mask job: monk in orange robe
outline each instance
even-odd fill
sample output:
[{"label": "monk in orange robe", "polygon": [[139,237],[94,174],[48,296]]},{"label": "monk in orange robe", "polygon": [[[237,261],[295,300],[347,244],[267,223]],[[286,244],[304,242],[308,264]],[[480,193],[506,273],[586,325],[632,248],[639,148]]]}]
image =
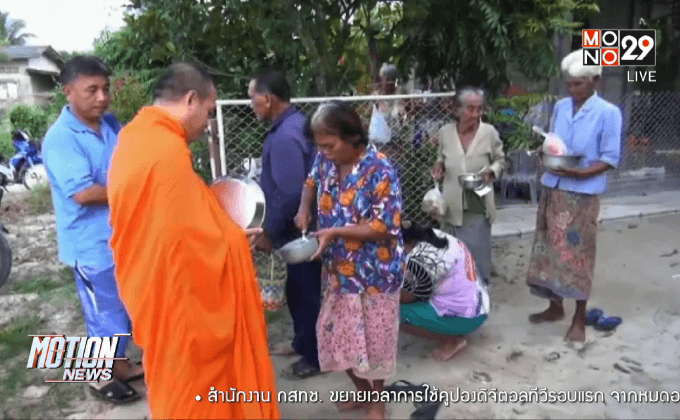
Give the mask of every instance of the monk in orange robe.
[{"label": "monk in orange robe", "polygon": [[[200,138],[216,108],[216,89],[207,72],[187,64],[179,63],[170,67],[158,83],[154,95],[154,105],[143,109],[121,132],[109,169],[109,199],[113,232],[111,243],[116,264],[115,272],[121,298],[130,314],[135,342],[141,347],[151,413],[154,418],[189,418],[272,419],[279,418],[273,366],[268,351],[265,320],[247,234],[226,215],[212,191],[194,171],[188,143]],[[229,389],[244,391],[234,403],[226,402],[237,394]]]}]

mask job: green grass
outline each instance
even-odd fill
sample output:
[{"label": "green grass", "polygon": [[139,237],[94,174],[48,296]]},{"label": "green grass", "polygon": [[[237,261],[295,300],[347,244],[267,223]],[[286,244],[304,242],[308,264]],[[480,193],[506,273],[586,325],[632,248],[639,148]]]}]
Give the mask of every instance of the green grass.
[{"label": "green grass", "polygon": [[45,321],[36,316],[32,316],[27,318],[23,318],[7,325],[0,331],[0,361],[4,362],[23,352],[29,352],[33,337],[29,337],[30,334],[35,334],[40,333],[40,329]]},{"label": "green grass", "polygon": [[25,360],[20,360],[18,359],[11,361],[3,361],[2,372],[2,381],[0,381],[0,400],[5,401],[10,397],[14,396],[17,389],[24,383],[27,378],[26,372],[28,371],[25,364]]},{"label": "green grass", "polygon": [[276,311],[271,311],[265,310],[265,315],[266,321],[268,324],[276,321],[284,316],[283,309]]},{"label": "green grass", "polygon": [[41,294],[41,299],[56,306],[65,305],[72,307],[75,305],[76,310],[80,310],[80,304],[76,288],[75,282],[71,281],[70,283],[65,284],[60,287],[49,290]]},{"label": "green grass", "polygon": [[36,278],[24,280],[19,282],[13,283],[12,287],[12,291],[16,293],[25,294],[32,293],[41,294],[45,292],[65,286],[64,282],[59,280],[53,280],[49,275],[45,274]]},{"label": "green grass", "polygon": [[31,191],[30,195],[27,200],[29,204],[30,208],[29,212],[33,215],[44,214],[49,212],[53,209],[52,200],[50,186],[46,184],[47,185],[38,185]]}]

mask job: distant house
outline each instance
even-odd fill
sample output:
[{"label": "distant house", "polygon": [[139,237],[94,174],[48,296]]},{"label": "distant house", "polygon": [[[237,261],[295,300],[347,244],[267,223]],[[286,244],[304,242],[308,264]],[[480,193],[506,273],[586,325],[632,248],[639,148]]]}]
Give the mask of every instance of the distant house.
[{"label": "distant house", "polygon": [[0,107],[0,115],[5,114],[12,105],[19,103],[30,105],[47,103],[49,99],[49,93],[57,84],[57,78],[65,62],[59,53],[49,46],[8,46],[0,48]]}]

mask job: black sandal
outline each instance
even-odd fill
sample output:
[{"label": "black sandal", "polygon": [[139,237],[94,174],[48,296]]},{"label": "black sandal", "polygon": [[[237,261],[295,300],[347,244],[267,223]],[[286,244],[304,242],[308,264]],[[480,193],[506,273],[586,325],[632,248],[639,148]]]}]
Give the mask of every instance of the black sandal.
[{"label": "black sandal", "polygon": [[135,402],[141,399],[141,395],[136,390],[126,383],[117,381],[113,381],[101,388],[97,389],[91,386],[89,388],[93,395],[99,399],[116,404],[123,404]]},{"label": "black sandal", "polygon": [[413,403],[416,407],[416,411],[411,414],[411,419],[420,420],[434,420],[439,409],[441,405],[441,402],[429,402],[427,403]]},{"label": "black sandal", "polygon": [[389,392],[393,391],[397,393],[403,391],[408,393],[409,391],[426,393],[428,389],[424,384],[416,385],[408,381],[404,380],[398,380],[392,384],[384,387],[384,390]]},{"label": "black sandal", "polygon": [[302,380],[317,376],[323,373],[318,368],[314,366],[309,364],[304,358],[302,358],[291,365],[287,370],[283,372],[286,378],[292,380]]}]

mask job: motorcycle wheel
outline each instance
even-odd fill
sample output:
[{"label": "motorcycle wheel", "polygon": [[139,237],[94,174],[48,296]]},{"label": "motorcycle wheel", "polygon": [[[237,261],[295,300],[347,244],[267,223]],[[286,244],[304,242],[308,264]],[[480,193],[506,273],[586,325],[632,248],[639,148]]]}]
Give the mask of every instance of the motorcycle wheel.
[{"label": "motorcycle wheel", "polygon": [[11,271],[12,261],[12,251],[10,246],[8,242],[2,233],[0,233],[0,287],[6,282],[9,277]]},{"label": "motorcycle wheel", "polygon": [[48,183],[47,171],[43,164],[38,164],[24,170],[20,179],[21,179],[25,187],[30,190],[34,188],[39,185]]}]

